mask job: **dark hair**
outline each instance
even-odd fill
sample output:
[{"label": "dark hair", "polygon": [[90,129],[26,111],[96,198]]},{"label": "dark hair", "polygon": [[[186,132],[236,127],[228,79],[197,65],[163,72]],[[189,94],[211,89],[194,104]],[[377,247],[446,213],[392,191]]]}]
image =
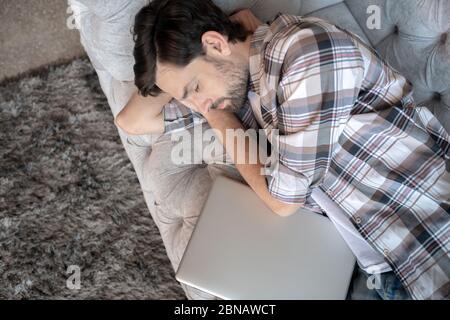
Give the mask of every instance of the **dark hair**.
[{"label": "dark hair", "polygon": [[249,34],[240,24],[231,22],[227,15],[210,0],[153,0],[150,4],[142,8],[135,17],[134,32],[134,39],[135,43],[134,52],[135,63],[134,67],[135,83],[142,96],[150,95],[157,96],[161,91],[155,84],[156,61],[170,63],[182,67],[188,64],[197,57],[205,54],[201,40],[201,36],[208,31],[215,31],[227,36],[229,42],[244,41]]}]

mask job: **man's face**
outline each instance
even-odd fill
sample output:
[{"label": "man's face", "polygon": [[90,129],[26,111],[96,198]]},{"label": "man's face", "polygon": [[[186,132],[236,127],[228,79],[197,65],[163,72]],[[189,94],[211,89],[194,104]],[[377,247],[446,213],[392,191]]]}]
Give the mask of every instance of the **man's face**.
[{"label": "man's face", "polygon": [[158,64],[157,68],[156,81],[159,88],[193,110],[201,113],[205,113],[211,109],[223,109],[231,111],[237,111],[242,107],[246,99],[248,90],[249,70],[248,63],[244,61],[235,62],[230,59],[223,59],[219,57],[211,57],[207,55],[194,59],[191,63],[184,67],[180,67],[164,64]]}]

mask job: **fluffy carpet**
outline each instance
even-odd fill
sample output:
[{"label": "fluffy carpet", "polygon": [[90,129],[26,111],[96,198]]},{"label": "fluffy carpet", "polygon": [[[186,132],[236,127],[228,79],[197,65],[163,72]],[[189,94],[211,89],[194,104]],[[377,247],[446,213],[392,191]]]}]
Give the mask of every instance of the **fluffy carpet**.
[{"label": "fluffy carpet", "polygon": [[[86,59],[78,59],[68,64],[49,67],[36,74],[2,84],[0,90],[0,299],[185,299],[184,292],[175,279],[173,270],[167,257],[161,238],[146,206],[134,171],[119,140],[112,116],[93,69]],[[79,290],[66,288],[67,268],[71,265],[79,266],[81,274]]]}]

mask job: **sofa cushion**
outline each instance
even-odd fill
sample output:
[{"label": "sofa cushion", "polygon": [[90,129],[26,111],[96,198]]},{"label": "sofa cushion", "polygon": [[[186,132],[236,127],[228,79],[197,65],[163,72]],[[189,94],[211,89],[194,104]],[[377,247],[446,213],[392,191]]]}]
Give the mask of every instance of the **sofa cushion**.
[{"label": "sofa cushion", "polygon": [[116,80],[125,81],[134,81],[134,75],[133,68],[134,62],[133,52],[134,44],[132,34],[132,27],[134,23],[134,17],[139,10],[149,2],[146,0],[117,0],[113,1],[101,0],[71,0],[71,5],[75,14],[75,18],[80,30],[82,42],[92,62],[96,69],[105,70],[111,74]]},{"label": "sofa cushion", "polygon": [[319,10],[325,9],[334,5],[345,2],[342,0],[302,0],[301,3],[301,9],[299,12],[300,15],[313,15],[313,13]]},{"label": "sofa cushion", "polygon": [[[300,11],[300,15],[311,16],[317,17],[331,22],[336,25],[340,27],[350,31],[357,35],[364,41],[369,44],[371,43],[355,19],[344,2],[344,1],[329,0],[325,1],[323,0],[318,2],[311,2],[310,0],[302,2],[301,10]],[[318,7],[318,4],[322,2],[323,7]],[[314,3],[314,6],[311,4]]]},{"label": "sofa cushion", "polygon": [[[436,116],[444,126],[449,133],[450,131],[450,1],[446,0],[423,1],[419,0],[373,0],[369,1],[351,0],[345,0],[346,4],[365,33],[377,50],[390,65],[396,69],[412,82],[414,91],[414,97],[418,105],[427,106]],[[368,16],[367,9],[369,3],[380,7],[381,22],[380,29],[368,29],[366,21]]]}]

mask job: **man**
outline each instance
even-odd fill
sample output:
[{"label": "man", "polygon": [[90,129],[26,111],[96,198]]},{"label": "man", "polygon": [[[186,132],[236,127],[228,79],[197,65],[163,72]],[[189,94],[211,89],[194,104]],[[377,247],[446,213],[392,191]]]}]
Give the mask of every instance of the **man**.
[{"label": "man", "polygon": [[[365,244],[382,256],[387,267],[383,274],[387,284],[383,289],[383,298],[447,299],[450,292],[450,260],[449,256],[450,220],[450,137],[427,109],[417,108],[412,98],[411,84],[382,60],[375,52],[354,35],[320,19],[278,15],[270,24],[261,24],[246,11],[234,21],[249,21],[247,28],[255,32],[248,35],[240,24],[231,22],[211,1],[155,1],[140,11],[136,18],[135,75],[139,91],[115,121],[129,133],[168,132],[188,127],[205,120],[215,129],[242,177],[266,204],[277,214],[287,217],[302,206],[321,212],[310,196],[313,188],[320,188],[340,207],[359,233]],[[261,127],[277,146],[278,166],[267,176],[260,175],[263,165],[237,162],[235,141],[226,141],[226,129],[244,129]]]}]

